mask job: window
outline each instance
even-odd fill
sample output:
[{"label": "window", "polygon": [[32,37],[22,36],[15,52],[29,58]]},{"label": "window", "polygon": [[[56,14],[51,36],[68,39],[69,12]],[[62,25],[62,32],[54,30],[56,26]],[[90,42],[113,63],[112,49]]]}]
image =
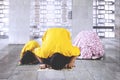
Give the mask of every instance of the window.
[{"label": "window", "polygon": [[[115,23],[114,25],[115,18],[114,13],[115,7],[114,2],[115,4],[115,0],[93,0],[93,27],[96,31],[100,37],[114,37],[114,31]],[[107,35],[110,34],[109,36]]]},{"label": "window", "polygon": [[0,36],[5,36],[9,34],[7,34],[8,32],[8,26],[9,22],[8,18],[9,8],[9,0],[0,0]]},{"label": "window", "polygon": [[[31,26],[38,26],[36,27],[35,28],[40,30],[40,32],[37,32],[38,33],[45,32],[41,30],[46,30],[47,29],[41,29],[43,28],[58,27],[72,28],[71,27],[71,17],[69,16],[73,16],[70,14],[72,14],[71,9],[72,11],[72,0],[34,0],[31,5],[31,22],[30,20],[31,25],[30,23],[31,29],[30,28],[31,32],[31,35],[34,36],[36,36],[32,34],[36,33],[36,31],[37,31],[39,30],[34,30],[33,32],[33,27]],[[41,35],[36,35],[38,36],[39,36]]]}]

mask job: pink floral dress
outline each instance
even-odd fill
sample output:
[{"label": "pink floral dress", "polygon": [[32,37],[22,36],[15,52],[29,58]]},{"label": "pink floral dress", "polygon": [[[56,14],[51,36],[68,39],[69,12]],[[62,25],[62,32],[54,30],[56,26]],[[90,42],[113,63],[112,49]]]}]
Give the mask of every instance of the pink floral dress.
[{"label": "pink floral dress", "polygon": [[92,31],[81,31],[75,38],[73,42],[73,45],[79,47],[81,51],[81,55],[77,58],[84,59],[96,59],[100,58],[104,55],[104,51],[103,46],[98,35],[94,32]]}]

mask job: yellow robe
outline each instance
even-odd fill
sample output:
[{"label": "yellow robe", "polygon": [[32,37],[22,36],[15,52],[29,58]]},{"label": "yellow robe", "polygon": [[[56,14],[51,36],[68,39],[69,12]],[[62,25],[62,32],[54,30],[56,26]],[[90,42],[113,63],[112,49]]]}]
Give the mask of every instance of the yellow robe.
[{"label": "yellow robe", "polygon": [[33,52],[34,54],[34,50],[39,47],[40,47],[39,43],[38,42],[34,40],[31,40],[27,42],[22,49],[20,56],[20,58],[22,58],[24,54],[24,52],[26,52],[28,50]]},{"label": "yellow robe", "polygon": [[35,55],[36,55],[42,58],[46,58],[50,57],[56,52],[58,52],[64,55],[65,56],[71,57],[72,56],[78,56],[80,55],[80,51],[78,47],[72,45],[72,40],[71,42],[70,34],[66,29],[62,28],[51,28],[49,29],[45,32],[45,33],[42,38],[42,43],[41,47],[35,49],[34,51]]}]

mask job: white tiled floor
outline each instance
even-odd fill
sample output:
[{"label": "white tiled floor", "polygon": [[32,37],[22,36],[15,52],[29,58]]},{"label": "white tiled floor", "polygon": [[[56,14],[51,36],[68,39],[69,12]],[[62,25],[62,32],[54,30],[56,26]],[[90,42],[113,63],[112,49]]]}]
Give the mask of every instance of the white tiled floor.
[{"label": "white tiled floor", "polygon": [[24,45],[12,45],[14,44],[9,45],[2,49],[0,51],[4,51],[2,53],[8,52],[8,54],[1,58],[0,59],[0,80],[119,80],[120,76],[120,44],[119,46],[120,41],[115,39],[104,39],[102,40],[105,47],[105,56],[103,60],[76,60],[76,67],[72,69],[65,69],[58,71],[50,69],[48,70],[39,70],[39,65],[28,65],[18,66],[19,56],[19,54],[23,46]]},{"label": "white tiled floor", "polygon": [[0,50],[4,48],[4,47],[8,45],[8,38],[6,39],[0,39]]}]

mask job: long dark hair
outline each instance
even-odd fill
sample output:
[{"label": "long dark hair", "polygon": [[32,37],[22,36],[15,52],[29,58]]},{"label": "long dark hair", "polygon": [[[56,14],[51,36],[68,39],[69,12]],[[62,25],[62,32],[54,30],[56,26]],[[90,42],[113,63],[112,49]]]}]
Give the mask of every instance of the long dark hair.
[{"label": "long dark hair", "polygon": [[69,58],[65,56],[58,52],[54,53],[55,54],[51,57],[50,61],[50,64],[52,68],[58,70],[63,69],[68,62],[69,60]]}]

